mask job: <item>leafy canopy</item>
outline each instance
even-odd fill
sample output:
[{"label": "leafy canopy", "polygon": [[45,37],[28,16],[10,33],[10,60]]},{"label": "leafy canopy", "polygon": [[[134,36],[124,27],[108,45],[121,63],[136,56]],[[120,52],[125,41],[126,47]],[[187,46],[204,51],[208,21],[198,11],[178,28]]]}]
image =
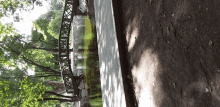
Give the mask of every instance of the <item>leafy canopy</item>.
[{"label": "leafy canopy", "polygon": [[42,83],[38,83],[34,84],[31,80],[26,77],[25,78],[24,80],[17,80],[21,82],[19,82],[19,89],[9,88],[12,87],[9,82],[8,80],[4,80],[0,81],[0,98],[1,98],[0,102],[0,106],[4,107],[7,106],[17,106],[26,107],[28,106],[33,107],[37,106],[36,107],[40,106],[39,99],[43,99],[43,97],[42,97],[46,89],[44,85]]},{"label": "leafy canopy", "polygon": [[56,17],[54,20],[53,18],[49,24],[48,28],[47,29],[49,30],[47,30],[54,38],[59,39],[59,35],[61,26],[62,17],[60,16]]},{"label": "leafy canopy", "polygon": [[16,29],[12,27],[12,24],[8,24],[8,23],[3,25],[0,21],[0,42],[1,40],[1,39],[7,35],[12,36],[16,35],[15,30]]}]

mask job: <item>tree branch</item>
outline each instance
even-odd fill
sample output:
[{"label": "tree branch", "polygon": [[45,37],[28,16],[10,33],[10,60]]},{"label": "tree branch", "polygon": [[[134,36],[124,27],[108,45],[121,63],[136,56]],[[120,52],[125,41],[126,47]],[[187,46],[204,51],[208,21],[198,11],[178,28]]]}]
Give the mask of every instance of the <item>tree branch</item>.
[{"label": "tree branch", "polygon": [[60,72],[54,70],[49,67],[45,67],[36,63],[35,62],[31,60],[26,58],[27,57],[23,57],[25,56],[23,55],[19,52],[16,51],[9,46],[8,46],[12,52],[18,55],[21,55],[21,57],[24,61],[28,63],[36,66],[44,70],[44,71],[53,72],[55,74],[60,74]]},{"label": "tree branch", "polygon": [[47,75],[43,76],[27,76],[29,77],[33,77],[31,78],[37,77],[35,78],[40,77],[44,77],[57,76],[62,76],[60,75]]},{"label": "tree branch", "polygon": [[54,98],[44,98],[42,99],[38,99],[38,101],[42,101],[55,100],[59,100],[61,102],[68,102],[79,101],[77,100],[72,100],[66,99]]},{"label": "tree branch", "polygon": [[[44,93],[49,94],[55,95],[60,97],[69,98],[73,99],[74,98],[72,96],[67,96],[55,93],[56,92],[49,91],[47,91]],[[75,97],[74,100],[75,99],[76,99]]]}]

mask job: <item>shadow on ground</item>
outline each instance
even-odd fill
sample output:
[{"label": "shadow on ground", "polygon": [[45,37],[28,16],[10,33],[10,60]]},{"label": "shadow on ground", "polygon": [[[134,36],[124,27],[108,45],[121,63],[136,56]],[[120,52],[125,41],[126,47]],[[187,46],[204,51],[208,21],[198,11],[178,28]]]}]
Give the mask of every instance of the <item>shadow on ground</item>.
[{"label": "shadow on ground", "polygon": [[206,1],[198,0],[194,1],[186,0],[118,0],[116,4],[118,7],[118,13],[116,19],[119,24],[116,28],[121,30],[118,33],[122,41],[126,41],[125,47],[120,50],[127,52],[129,64],[124,66],[130,66],[130,74],[132,74],[135,90],[135,95],[139,106],[150,105],[148,106],[167,107],[217,107],[220,103],[219,83],[220,79],[220,34],[219,27],[220,29],[220,1],[212,0],[204,0]]}]

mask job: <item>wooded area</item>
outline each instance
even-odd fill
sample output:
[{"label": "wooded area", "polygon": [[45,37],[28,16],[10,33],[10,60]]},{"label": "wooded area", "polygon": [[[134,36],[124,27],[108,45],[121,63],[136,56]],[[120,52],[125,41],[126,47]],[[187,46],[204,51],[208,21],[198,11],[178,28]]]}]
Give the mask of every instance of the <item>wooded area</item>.
[{"label": "wooded area", "polygon": [[[21,34],[13,26],[14,23],[24,20],[21,16],[15,14],[17,10],[24,11],[31,11],[37,6],[43,6],[43,0],[6,0],[1,2],[0,0],[1,18],[13,16],[15,18],[14,22],[8,23],[4,23],[0,22],[0,90],[0,106],[40,106],[51,107],[64,105],[67,106],[71,106],[71,104],[62,102],[70,102],[79,101],[78,97],[66,94],[63,94],[66,92],[61,74],[60,69],[58,57],[58,44],[59,34],[61,23],[63,11],[64,0],[53,0],[48,4],[49,11],[42,15],[32,23],[33,27],[30,35]],[[91,89],[96,92],[91,94],[91,98],[95,100],[95,99],[100,98],[101,94],[96,94],[97,88],[94,87],[101,87],[97,84],[100,84],[99,77],[96,80],[95,77],[90,75],[92,69],[94,70],[94,66],[98,67],[97,64],[97,57],[96,59],[96,64],[93,59],[97,56],[97,49],[94,43],[89,45],[85,45],[86,41],[92,41],[90,40],[85,40],[84,33],[77,36],[79,41],[76,47],[77,49],[75,58],[79,60],[75,63],[78,65],[86,65],[83,63],[87,63],[88,67],[85,67],[87,71],[86,75],[87,81],[89,78],[89,86],[91,86],[91,81],[95,80]],[[88,55],[86,56],[84,55],[84,51],[87,51]],[[97,68],[95,75],[100,71]],[[76,25],[81,23],[80,22],[75,22]],[[70,48],[70,52],[74,51]],[[74,70],[78,70],[76,67]],[[102,91],[97,91],[100,93]]]},{"label": "wooded area", "polygon": [[[13,26],[13,22],[4,24],[0,21],[0,87],[0,106],[39,106],[52,106],[52,107],[60,105],[60,103],[65,102],[71,102],[80,100],[76,97],[74,97],[67,95],[62,95],[65,91],[64,85],[62,81],[59,65],[57,52],[58,46],[58,42],[57,38],[59,34],[60,25],[62,14],[64,1],[55,0],[49,7],[51,9],[45,14],[41,15],[37,20],[33,22],[32,35],[26,35],[20,34]],[[29,11],[33,10],[35,6],[42,6],[43,4],[38,0],[19,0],[15,1],[11,0],[0,1],[1,17],[17,16],[14,14],[16,10]],[[20,17],[16,17],[16,22],[23,19]],[[35,73],[31,75],[29,72],[31,71]]]}]

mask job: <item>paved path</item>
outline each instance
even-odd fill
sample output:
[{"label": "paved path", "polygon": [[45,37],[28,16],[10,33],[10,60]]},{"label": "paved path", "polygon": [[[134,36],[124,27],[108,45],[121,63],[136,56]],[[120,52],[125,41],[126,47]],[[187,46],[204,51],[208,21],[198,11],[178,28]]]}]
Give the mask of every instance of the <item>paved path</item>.
[{"label": "paved path", "polygon": [[100,72],[101,78],[102,100],[103,98],[103,107],[126,107],[126,105],[124,89],[122,78],[121,67],[120,63],[119,56],[118,44],[116,34],[115,23],[113,13],[112,0],[94,0],[95,12],[96,21],[97,37],[98,46],[99,60]]}]

